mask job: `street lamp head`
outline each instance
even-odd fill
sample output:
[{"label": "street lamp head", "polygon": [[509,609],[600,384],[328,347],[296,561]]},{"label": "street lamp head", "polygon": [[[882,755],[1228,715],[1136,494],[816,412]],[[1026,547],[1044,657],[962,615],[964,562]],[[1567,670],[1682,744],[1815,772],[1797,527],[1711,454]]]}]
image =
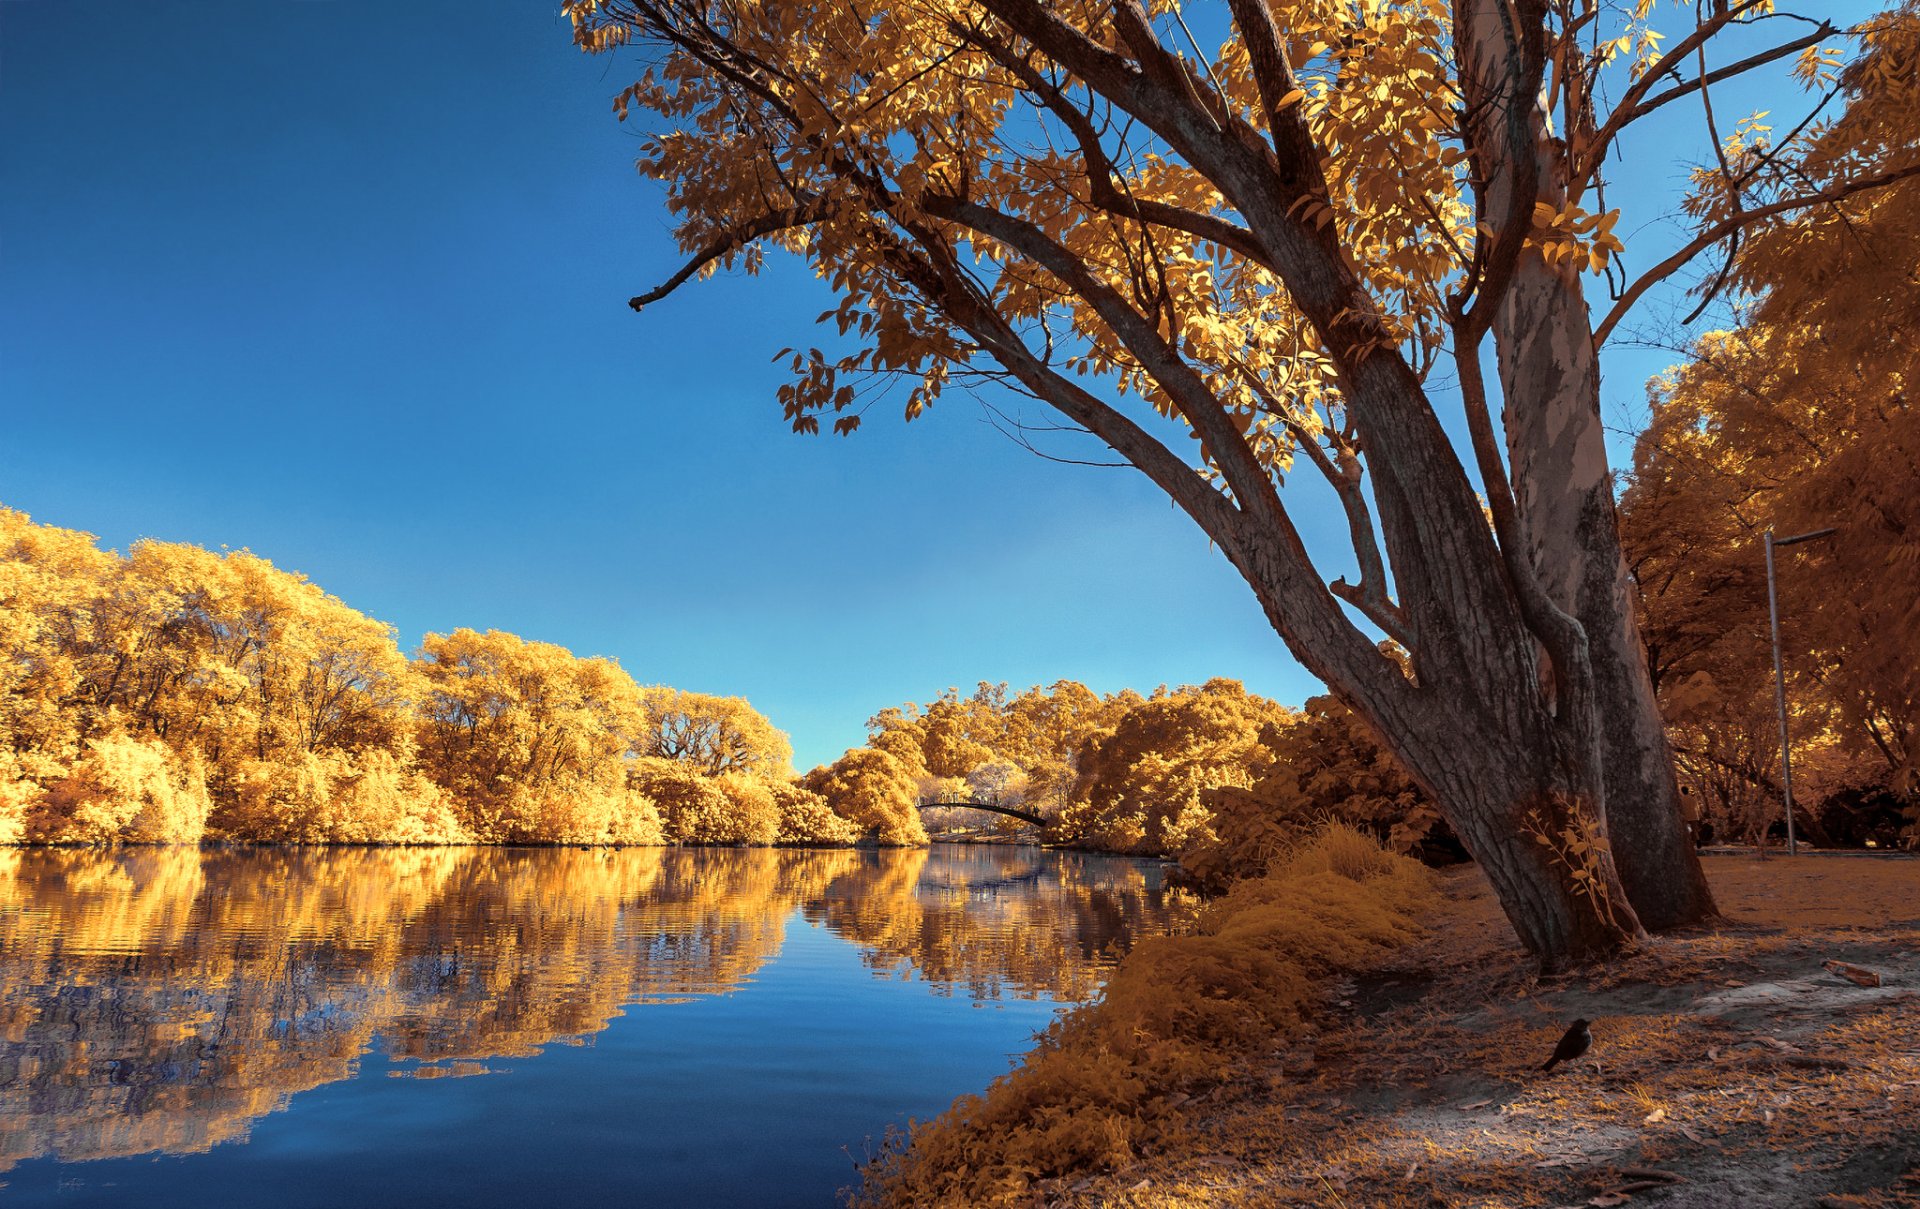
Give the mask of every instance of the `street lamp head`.
[{"label": "street lamp head", "polygon": [[1831,527],[1783,538],[1774,538],[1771,543],[1776,547],[1790,545],[1815,540],[1831,536],[1837,533],[1837,528]]}]

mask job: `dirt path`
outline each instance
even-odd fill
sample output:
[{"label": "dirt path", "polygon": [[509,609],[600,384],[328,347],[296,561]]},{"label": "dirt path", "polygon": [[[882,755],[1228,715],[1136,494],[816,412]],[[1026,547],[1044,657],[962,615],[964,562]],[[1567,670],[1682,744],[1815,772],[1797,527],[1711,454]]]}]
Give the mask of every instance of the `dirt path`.
[{"label": "dirt path", "polygon": [[[1404,952],[1398,964],[1342,988],[1322,1030],[1178,1108],[1180,1122],[1159,1151],[1121,1172],[1041,1190],[1043,1204],[1161,1209],[1201,1205],[1450,1206],[1920,1206],[1920,860],[1709,857],[1708,871],[1726,918],[1713,927],[1657,940],[1626,961],[1600,970],[1545,980],[1532,975],[1476,871],[1448,874],[1448,909],[1426,941]],[[1573,1018],[1591,1019],[1595,1045],[1586,1059],[1546,1075],[1537,1070]],[[1833,959],[1878,972],[1882,986],[1863,987],[1822,967]]]}]

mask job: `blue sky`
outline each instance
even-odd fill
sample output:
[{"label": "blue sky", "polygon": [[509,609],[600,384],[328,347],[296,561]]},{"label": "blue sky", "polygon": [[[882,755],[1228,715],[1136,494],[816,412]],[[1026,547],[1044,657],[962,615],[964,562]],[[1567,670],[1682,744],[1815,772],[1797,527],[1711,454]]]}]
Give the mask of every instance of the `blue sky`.
[{"label": "blue sky", "polygon": [[[614,123],[609,99],[637,73],[630,59],[581,57],[555,4],[0,4],[0,502],[121,547],[140,537],[250,548],[396,627],[409,648],[427,631],[491,627],[617,659],[641,681],[746,697],[792,735],[802,768],[863,740],[863,720],[881,707],[983,679],[1023,686],[1070,676],[1103,691],[1231,676],[1289,703],[1319,690],[1287,655],[1227,562],[1137,474],[1042,462],[991,429],[977,403],[953,395],[912,426],[876,412],[855,438],[793,436],[778,416],[775,350],[822,341],[811,320],[832,301],[802,268],[774,257],[761,278],[719,276],[635,316],[624,301],[678,267],[658,191],[632,172],[642,120]],[[1637,197],[1669,197],[1696,119],[1643,135],[1644,167],[1622,176]],[[1607,361],[1609,419],[1627,424],[1665,354],[1626,350]],[[1306,527],[1337,535],[1337,518],[1313,516]]]}]

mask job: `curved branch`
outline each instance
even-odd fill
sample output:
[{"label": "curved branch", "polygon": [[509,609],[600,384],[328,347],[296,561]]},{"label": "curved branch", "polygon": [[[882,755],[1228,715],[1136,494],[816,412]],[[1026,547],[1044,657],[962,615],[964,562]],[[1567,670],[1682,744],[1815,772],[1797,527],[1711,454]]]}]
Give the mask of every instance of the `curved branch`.
[{"label": "curved branch", "polygon": [[[1269,489],[1275,516],[1259,524],[1190,465],[1135,422],[1041,361],[979,289],[953,265],[893,244],[888,259],[914,287],[963,328],[1028,389],[1071,420],[1092,432],[1156,483],[1222,549],[1254,589],[1279,634],[1302,665],[1325,682],[1369,702],[1377,711],[1402,708],[1412,687],[1406,677],[1341,610],[1317,572],[1289,518]],[[919,226],[909,226],[910,233],[924,244],[937,236]]]},{"label": "curved branch", "polygon": [[1073,105],[1066,93],[1005,44],[978,30],[956,28],[956,32],[980,45],[998,64],[1016,76],[1069,131],[1088,162],[1089,201],[1107,212],[1148,224],[1163,226],[1221,246],[1271,270],[1270,259],[1250,231],[1217,216],[1199,213],[1161,202],[1142,199],[1115,188],[1113,160],[1100,141],[1090,116]]},{"label": "curved branch", "polygon": [[647,305],[665,298],[686,282],[715,262],[759,238],[819,221],[826,217],[825,206],[817,202],[767,214],[742,224],[697,251],[685,265],[660,285],[629,300],[629,306],[638,313]]},{"label": "curved branch", "polygon": [[1775,215],[1835,202],[1856,194],[1888,186],[1920,175],[1920,161],[1870,176],[1843,182],[1816,194],[1788,199],[1752,208],[1703,230],[1696,238],[1644,274],[1626,290],[1594,332],[1593,341],[1595,348],[1601,347],[1613,330],[1649,288],[1670,276],[1698,255],[1728,236]]},{"label": "curved branch", "polygon": [[1762,0],[1749,0],[1701,23],[1694,32],[1679,41],[1628,89],[1597,134],[1585,144],[1569,173],[1569,195],[1577,199],[1592,182],[1613,142],[1629,125],[1657,109],[1701,89],[1767,65],[1805,49],[1840,32],[1829,22],[1823,21],[1814,32],[1789,41],[1693,79],[1679,82],[1659,94],[1648,95],[1661,78],[1677,74],[1676,64],[1705,45],[1717,33],[1757,6]]}]

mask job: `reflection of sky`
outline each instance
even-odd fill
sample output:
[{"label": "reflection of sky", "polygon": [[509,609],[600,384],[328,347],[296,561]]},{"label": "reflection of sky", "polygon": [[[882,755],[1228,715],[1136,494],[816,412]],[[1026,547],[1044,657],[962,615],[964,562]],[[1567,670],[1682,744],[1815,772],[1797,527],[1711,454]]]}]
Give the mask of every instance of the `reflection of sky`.
[{"label": "reflection of sky", "polygon": [[[1034,962],[1055,961],[1058,986],[1085,992],[1098,972],[1084,957],[1086,919],[1072,904],[1093,894],[1116,898],[1139,929],[1156,931],[1163,916],[1150,865],[1108,859],[944,848],[936,852],[464,852],[439,867],[434,888],[398,875],[390,853],[358,851],[304,859],[208,853],[204,881],[179,872],[197,852],[18,853],[13,884],[0,883],[0,1154],[94,1159],[80,1164],[30,1156],[5,1173],[9,1201],[79,1203],[332,1205],[362,1203],[829,1204],[866,1136],[928,1114],[1004,1071],[1055,1009]],[[981,875],[1000,882],[989,912],[972,911],[973,895],[915,889],[927,870],[951,886]],[[1039,867],[1024,905],[1000,874]],[[369,904],[373,884],[393,890],[390,915]]]},{"label": "reflection of sky", "polygon": [[[1025,685],[1075,677],[1102,691],[1231,676],[1286,702],[1316,690],[1285,653],[1227,562],[1137,474],[1043,463],[996,435],[968,400],[953,395],[909,428],[884,404],[856,438],[802,440],[787,434],[774,402],[777,348],[833,343],[811,320],[832,303],[821,286],[778,255],[758,281],[723,274],[635,317],[623,302],[678,267],[657,191],[632,175],[644,118],[615,123],[609,98],[637,74],[631,58],[587,59],[574,51],[556,5],[450,3],[259,5],[233,1],[192,5],[0,4],[3,272],[0,276],[0,501],[122,546],[140,535],[253,549],[397,627],[408,645],[428,630],[497,627],[621,660],[640,680],[745,696],[792,734],[803,767],[859,741],[874,709],[983,679]],[[1676,245],[1667,213],[1685,176],[1676,156],[1705,156],[1691,98],[1636,130],[1615,176],[1634,266],[1647,267]],[[1642,382],[1671,356],[1623,346],[1608,354],[1605,414],[1618,425],[1641,414]],[[1717,97],[1727,120],[1770,105],[1784,131],[1793,94],[1771,82]],[[1310,540],[1338,543],[1340,510],[1309,494],[1299,512]],[[803,628],[773,621],[779,601],[809,601]],[[1818,7],[1845,21],[1874,7],[1849,0]],[[1657,8],[1672,33],[1690,10]],[[1193,18],[1210,43],[1209,5]]]}]

